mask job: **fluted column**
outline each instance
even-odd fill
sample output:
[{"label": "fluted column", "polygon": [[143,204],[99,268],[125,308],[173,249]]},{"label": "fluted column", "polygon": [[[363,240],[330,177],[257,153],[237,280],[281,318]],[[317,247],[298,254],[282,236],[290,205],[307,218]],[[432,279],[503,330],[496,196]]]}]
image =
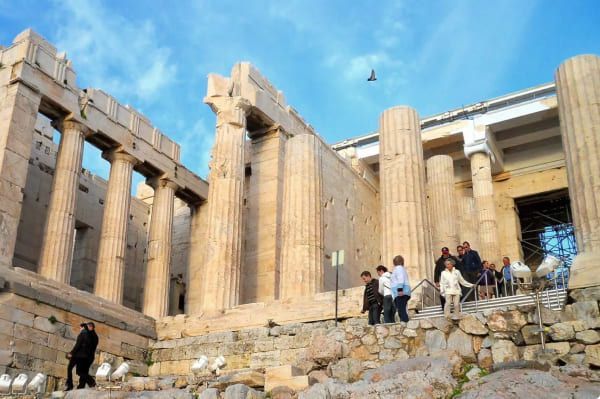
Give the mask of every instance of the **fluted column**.
[{"label": "fluted column", "polygon": [[501,260],[501,256],[499,244],[498,226],[493,191],[493,186],[490,156],[484,152],[477,152],[472,154],[470,158],[473,189],[473,194],[477,215],[479,239],[479,248],[473,248],[477,249],[482,259],[498,264]]},{"label": "fluted column", "polygon": [[188,286],[186,298],[186,312],[191,315],[196,315],[201,314],[203,309],[204,287],[203,285],[207,277],[204,258],[206,246],[206,226],[208,210],[208,204],[205,202],[195,206],[191,206],[190,241],[188,261]]},{"label": "fluted column", "polygon": [[433,267],[429,226],[426,204],[426,196],[425,175],[419,117],[416,111],[410,107],[400,106],[385,110],[380,118],[380,178],[382,221],[382,255],[384,264],[391,268],[394,255],[404,255],[405,265],[412,281],[417,282],[431,274]]},{"label": "fluted column", "polygon": [[280,286],[280,298],[285,299],[312,295],[321,291],[323,286],[324,246],[323,239],[324,218],[322,203],[322,154],[321,143],[315,135],[302,134],[289,139],[286,145],[284,172],[284,184],[282,226],[282,244]]},{"label": "fluted column", "polygon": [[210,166],[208,201],[208,214],[207,237],[205,256],[205,269],[207,278],[204,279],[204,292],[203,309],[225,309],[238,305],[243,242],[243,227],[242,214],[244,191],[244,154],[246,131],[246,111],[249,106],[244,99],[236,97],[219,97],[206,99],[217,116],[216,134]]},{"label": "fluted column", "polygon": [[150,183],[154,188],[154,196],[148,238],[148,251],[147,266],[144,290],[143,312],[151,317],[158,318],[166,316],[168,311],[170,268],[174,203],[174,196],[177,186],[174,182],[164,179],[160,179]]},{"label": "fluted column", "polygon": [[75,121],[68,120],[61,123],[61,137],[48,208],[39,263],[39,273],[46,277],[69,285],[74,244],[75,213],[83,150],[86,128],[81,124]]},{"label": "fluted column", "polygon": [[[479,240],[477,212],[475,206],[474,198],[470,195],[463,195],[465,194],[459,196],[457,204],[458,206],[459,234],[459,242],[457,245],[467,240],[473,248],[479,248]],[[455,247],[450,249],[454,254]]]},{"label": "fluted column", "polygon": [[555,75],[562,140],[566,160],[569,192],[579,254],[576,257],[571,268],[572,274],[569,284],[570,288],[600,285],[600,147],[600,57],[593,55],[580,55],[572,58],[561,64]]},{"label": "fluted column", "polygon": [[130,210],[132,173],[136,158],[126,153],[117,151],[106,154],[105,157],[111,162],[111,166],[106,195],[104,209],[99,248],[96,274],[94,290],[96,295],[121,305],[123,297],[123,289],[125,266],[127,232]]},{"label": "fluted column", "polygon": [[428,159],[426,163],[427,169],[427,176],[429,203],[429,214],[431,222],[432,234],[432,246],[434,251],[438,251],[443,247],[448,246],[453,254],[459,241],[458,232],[458,219],[457,215],[458,207],[454,184],[454,177],[453,158],[447,155],[437,155]]}]

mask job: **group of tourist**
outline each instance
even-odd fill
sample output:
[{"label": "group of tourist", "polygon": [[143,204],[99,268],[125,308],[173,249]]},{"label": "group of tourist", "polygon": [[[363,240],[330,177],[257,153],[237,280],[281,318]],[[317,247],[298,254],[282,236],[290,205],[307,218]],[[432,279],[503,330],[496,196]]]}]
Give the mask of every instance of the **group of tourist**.
[{"label": "group of tourist", "polygon": [[76,342],[73,348],[67,355],[69,362],[67,368],[67,378],[65,390],[69,391],[73,389],[73,378],[72,369],[76,368],[76,373],[79,377],[79,381],[77,389],[85,388],[86,384],[90,387],[94,387],[96,384],[95,379],[89,374],[89,370],[94,361],[95,355],[99,340],[97,333],[95,331],[95,324],[91,322],[80,323],[80,331],[77,337]]},{"label": "group of tourist", "polygon": [[[460,306],[461,298],[466,296],[468,300],[475,300],[476,294],[480,300],[490,299],[497,296],[514,295],[514,287],[510,267],[510,260],[507,256],[502,259],[503,263],[500,268],[486,260],[482,261],[477,251],[472,249],[469,242],[465,241],[462,245],[457,246],[457,256],[452,255],[448,247],[442,247],[441,256],[436,260],[434,272],[434,283],[440,292],[441,304],[446,317],[451,319],[453,305],[456,318],[460,313]],[[380,324],[382,311],[384,323],[394,323],[396,310],[402,322],[408,322],[407,304],[410,297],[410,288],[408,276],[405,269],[403,257],[399,255],[393,259],[394,269],[390,273],[384,265],[377,266],[376,271],[379,279],[373,278],[369,271],[363,271],[360,276],[365,284],[362,313],[368,312],[368,320],[371,325]],[[478,285],[478,293],[471,288]]]}]

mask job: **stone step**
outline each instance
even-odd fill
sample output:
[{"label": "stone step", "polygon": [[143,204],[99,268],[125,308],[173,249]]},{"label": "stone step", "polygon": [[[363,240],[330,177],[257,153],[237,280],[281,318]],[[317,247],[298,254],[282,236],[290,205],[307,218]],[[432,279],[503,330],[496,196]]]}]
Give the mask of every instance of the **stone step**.
[{"label": "stone step", "polygon": [[267,379],[271,378],[286,379],[290,379],[294,377],[304,375],[304,373],[298,368],[294,366],[290,365],[284,365],[282,366],[272,367],[265,369],[265,378]]},{"label": "stone step", "polygon": [[289,388],[297,392],[305,389],[310,386],[310,382],[309,377],[305,375],[296,376],[289,378],[277,378],[269,377],[265,378],[265,386],[264,388],[265,392],[270,392],[274,388],[280,386],[284,386]]}]

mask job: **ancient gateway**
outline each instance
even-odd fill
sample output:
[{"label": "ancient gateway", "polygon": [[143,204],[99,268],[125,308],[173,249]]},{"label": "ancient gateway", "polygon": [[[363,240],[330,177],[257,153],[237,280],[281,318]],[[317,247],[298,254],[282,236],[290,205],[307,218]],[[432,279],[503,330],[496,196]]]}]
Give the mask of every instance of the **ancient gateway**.
[{"label": "ancient gateway", "polygon": [[[139,375],[187,374],[191,363],[200,353],[229,356],[228,366],[233,369],[301,364],[315,337],[298,323],[293,333],[272,335],[274,325],[317,321],[322,331],[332,327],[335,270],[331,265],[331,253],[344,249],[346,262],[340,269],[340,315],[347,319],[358,315],[362,293],[358,274],[379,264],[390,266],[394,255],[403,254],[413,285],[432,276],[434,261],[443,245],[453,249],[465,239],[485,258],[500,265],[503,255],[535,265],[542,259],[543,243],[529,225],[544,228],[544,217],[555,219],[546,226],[573,226],[577,253],[571,268],[570,289],[600,286],[600,56],[580,55],[560,64],[552,82],[425,118],[408,105],[382,110],[377,131],[330,145],[286,102],[284,95],[249,63],[236,64],[228,77],[210,74],[204,101],[216,114],[216,131],[208,182],[196,175],[180,162],[180,147],[139,112],[98,88],[78,88],[74,63],[33,30],[26,30],[0,50],[0,372],[43,372],[56,379],[65,378],[65,354],[73,343],[73,326],[85,319],[96,320],[101,337],[99,362],[127,359]],[[101,150],[111,169],[108,182],[81,167],[85,142]],[[131,197],[133,171],[147,178]],[[368,352],[343,355],[371,358]]]}]

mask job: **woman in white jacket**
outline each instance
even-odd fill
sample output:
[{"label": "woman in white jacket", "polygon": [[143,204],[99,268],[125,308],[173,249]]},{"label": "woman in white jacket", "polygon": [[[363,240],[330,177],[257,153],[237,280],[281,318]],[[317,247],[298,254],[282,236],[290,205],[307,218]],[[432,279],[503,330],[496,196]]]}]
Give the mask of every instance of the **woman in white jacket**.
[{"label": "woman in white jacket", "polygon": [[451,258],[445,261],[446,270],[441,273],[440,280],[440,294],[445,297],[446,301],[444,308],[444,314],[446,318],[451,318],[451,307],[454,303],[455,316],[460,316],[460,305],[461,289],[460,285],[467,287],[471,287],[475,284],[470,283],[463,278],[459,270],[454,268],[454,262]]}]

